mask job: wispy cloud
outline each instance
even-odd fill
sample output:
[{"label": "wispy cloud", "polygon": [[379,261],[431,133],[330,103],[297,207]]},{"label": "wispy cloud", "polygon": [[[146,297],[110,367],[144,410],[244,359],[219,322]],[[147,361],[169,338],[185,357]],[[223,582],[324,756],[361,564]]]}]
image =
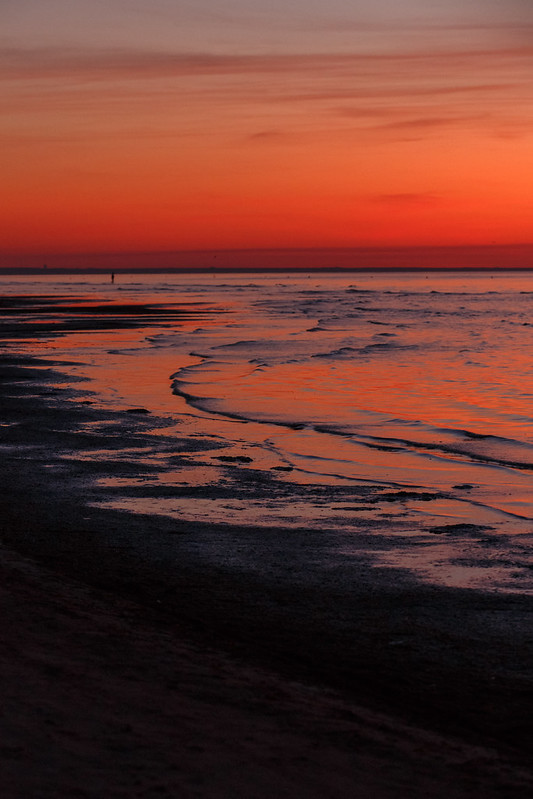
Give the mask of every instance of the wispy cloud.
[{"label": "wispy cloud", "polygon": [[378,129],[385,130],[408,131],[416,131],[447,127],[455,125],[462,125],[473,122],[487,122],[486,116],[482,115],[474,115],[462,117],[428,117],[404,119],[390,122],[375,126]]},{"label": "wispy cloud", "polygon": [[286,141],[288,137],[287,132],[282,130],[276,130],[263,130],[252,133],[247,137],[248,141],[261,143],[264,142],[271,142]]},{"label": "wispy cloud", "polygon": [[373,135],[401,141],[434,136],[440,132],[466,126],[493,131],[492,135],[510,137],[523,134],[533,120],[533,101],[530,84],[533,67],[533,45],[489,50],[407,51],[400,53],[360,53],[244,55],[224,55],[213,53],[183,53],[98,49],[3,49],[0,53],[0,76],[4,90],[4,108],[13,114],[70,113],[83,114],[84,109],[100,118],[99,126],[104,132],[115,124],[132,132],[139,126],[135,115],[153,112],[158,120],[154,135],[165,135],[169,128],[179,124],[184,135],[201,119],[205,127],[208,113],[226,114],[228,126],[240,118],[245,127],[239,138],[252,142],[290,140],[297,131],[302,135],[319,131],[348,130],[362,136]]},{"label": "wispy cloud", "polygon": [[33,49],[3,48],[0,54],[0,78],[14,80],[80,79],[91,80],[107,80],[212,75],[282,74],[289,73],[307,75],[313,73],[327,77],[343,76],[378,77],[385,74],[397,78],[412,72],[414,68],[426,67],[431,72],[418,75],[420,83],[437,74],[477,73],[496,72],[502,68],[506,74],[512,68],[531,66],[533,62],[533,45],[491,50],[458,50],[435,52],[373,53],[258,55],[224,55],[208,53],[178,53],[135,50],[114,50],[54,48]]}]

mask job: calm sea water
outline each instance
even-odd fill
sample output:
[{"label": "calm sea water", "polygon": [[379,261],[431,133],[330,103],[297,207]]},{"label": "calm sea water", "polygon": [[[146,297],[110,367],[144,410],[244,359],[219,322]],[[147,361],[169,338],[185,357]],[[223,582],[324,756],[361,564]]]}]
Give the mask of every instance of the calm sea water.
[{"label": "calm sea water", "polygon": [[[284,527],[305,526],[342,532],[343,550],[350,555],[349,525],[397,536],[402,546],[373,547],[374,562],[381,567],[398,566],[440,583],[531,592],[533,511],[533,273],[447,273],[252,275],[120,275],[112,286],[106,277],[2,277],[3,294],[41,294],[116,302],[196,303],[197,316],[178,322],[156,324],[150,319],[137,330],[75,332],[9,343],[9,347],[63,360],[67,374],[89,377],[93,401],[119,410],[140,405],[173,421],[160,435],[167,443],[153,458],[165,460],[169,434],[213,442],[213,450],[198,448],[175,469],[167,465],[157,477],[158,484],[220,484],[230,467],[212,454],[218,447],[242,474],[248,469],[276,476],[295,491],[292,500],[240,495],[236,505],[215,498],[127,496],[112,501],[127,510],[175,515],[182,519]],[[312,485],[333,488],[377,485],[391,493],[388,506],[352,507],[345,501],[311,501],[303,489]]]}]

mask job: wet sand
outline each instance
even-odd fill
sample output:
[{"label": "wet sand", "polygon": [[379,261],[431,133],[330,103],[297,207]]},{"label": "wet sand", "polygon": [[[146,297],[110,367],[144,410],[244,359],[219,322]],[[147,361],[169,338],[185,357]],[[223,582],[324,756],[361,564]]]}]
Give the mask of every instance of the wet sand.
[{"label": "wet sand", "polygon": [[[134,515],[87,504],[99,499],[94,477],[124,473],[124,463],[76,461],[75,454],[103,446],[106,425],[120,432],[120,448],[149,448],[155,420],[147,415],[104,411],[76,402],[76,393],[49,364],[6,356],[0,371],[2,411],[1,510],[3,641],[0,664],[3,693],[1,792],[6,797],[106,796],[253,797],[525,797],[533,792],[530,756],[533,741],[531,597],[437,588],[404,579],[393,570],[369,570],[364,562],[350,562],[349,576],[338,570],[330,581],[318,574],[237,568],[214,557],[223,536],[228,548],[257,546],[257,563],[261,563],[261,545],[284,551],[287,531],[179,523],[163,517]],[[305,548],[308,562],[320,551],[319,535],[293,529],[290,546]],[[86,432],[91,420],[105,425],[98,434]],[[254,490],[254,475],[247,475],[249,490]]]}]

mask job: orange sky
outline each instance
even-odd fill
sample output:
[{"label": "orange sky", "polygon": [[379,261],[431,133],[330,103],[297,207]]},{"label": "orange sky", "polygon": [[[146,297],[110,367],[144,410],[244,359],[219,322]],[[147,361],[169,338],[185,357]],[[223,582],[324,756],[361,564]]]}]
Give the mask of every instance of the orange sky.
[{"label": "orange sky", "polygon": [[430,15],[421,0],[367,3],[338,0],[325,4],[296,3],[289,14],[277,0],[268,9],[253,0],[234,0],[221,10],[214,0],[199,0],[197,5],[156,0],[152,5],[115,0],[106,4],[53,0],[8,2],[0,59],[2,93],[0,255],[5,266],[13,256],[59,253],[198,249],[532,243],[533,161],[533,13],[528,4],[478,0],[444,5]]}]

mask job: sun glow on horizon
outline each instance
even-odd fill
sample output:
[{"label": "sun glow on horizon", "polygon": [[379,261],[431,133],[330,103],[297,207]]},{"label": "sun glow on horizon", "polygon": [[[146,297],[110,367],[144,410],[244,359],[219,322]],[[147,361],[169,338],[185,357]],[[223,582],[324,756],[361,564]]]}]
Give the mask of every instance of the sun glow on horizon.
[{"label": "sun glow on horizon", "polygon": [[[164,250],[236,248],[467,245],[529,242],[533,187],[529,178],[533,159],[533,99],[530,87],[533,49],[526,40],[533,21],[524,4],[507,5],[508,25],[504,25],[503,6],[494,0],[467,4],[464,12],[450,2],[439,16],[420,17],[420,2],[393,5],[405,24],[395,30],[386,16],[393,7],[383,0],[374,7],[337,0],[329,10],[329,29],[325,8],[314,14],[297,3],[283,30],[276,3],[268,14],[251,0],[236,0],[216,25],[213,4],[206,0],[192,13],[180,10],[184,27],[207,32],[203,52],[193,36],[186,50],[178,12],[157,0],[143,40],[142,31],[147,18],[134,4],[114,1],[105,12],[80,2],[78,18],[70,9],[54,40],[33,41],[38,19],[28,15],[29,3],[11,7],[0,61],[5,118],[1,129],[3,192],[0,232],[3,253]],[[124,21],[113,48],[109,31],[98,41],[93,34],[107,17]],[[58,16],[65,5],[51,1],[40,5]],[[73,22],[86,19],[86,39]],[[241,27],[231,12],[243,11]]]}]

